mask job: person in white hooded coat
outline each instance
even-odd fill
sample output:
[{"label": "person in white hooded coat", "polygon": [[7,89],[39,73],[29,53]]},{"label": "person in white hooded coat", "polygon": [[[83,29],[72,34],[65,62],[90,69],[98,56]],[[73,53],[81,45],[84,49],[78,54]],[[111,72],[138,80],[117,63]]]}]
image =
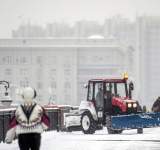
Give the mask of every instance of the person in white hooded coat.
[{"label": "person in white hooded coat", "polygon": [[6,135],[6,140],[5,138],[6,143],[11,143],[15,136],[16,134],[18,138],[18,142],[20,150],[38,150],[40,149],[41,139],[41,134],[43,131],[48,129],[49,125],[49,119],[45,112],[43,107],[37,104],[34,100],[36,96],[36,92],[33,88],[29,87],[25,87],[27,88],[24,88],[22,96],[24,100],[24,103],[17,108],[15,114],[15,115],[11,121],[9,127],[9,129]]}]

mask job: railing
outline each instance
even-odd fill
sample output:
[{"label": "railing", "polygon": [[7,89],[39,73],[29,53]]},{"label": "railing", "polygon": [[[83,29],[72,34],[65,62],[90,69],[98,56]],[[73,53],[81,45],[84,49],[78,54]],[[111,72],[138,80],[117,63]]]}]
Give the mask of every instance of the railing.
[{"label": "railing", "polygon": [[[64,114],[65,112],[69,112],[70,108],[71,107],[67,107],[63,106],[65,107],[58,107],[54,108],[56,107],[45,108],[45,110],[50,120],[50,126],[48,130],[54,130],[61,131],[65,130],[64,121]],[[15,108],[10,108],[12,109],[0,109],[0,142],[3,141],[4,143],[5,139],[6,133],[8,129],[9,123],[11,119],[14,115],[15,111]]]}]

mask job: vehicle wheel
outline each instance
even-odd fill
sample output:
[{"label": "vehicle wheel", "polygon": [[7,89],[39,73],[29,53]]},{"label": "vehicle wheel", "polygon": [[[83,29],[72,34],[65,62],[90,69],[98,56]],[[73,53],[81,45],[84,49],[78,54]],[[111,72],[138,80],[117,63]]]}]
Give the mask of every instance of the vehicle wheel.
[{"label": "vehicle wheel", "polygon": [[110,116],[106,116],[106,124],[108,132],[108,134],[121,134],[123,130],[116,130],[111,128],[111,117]]},{"label": "vehicle wheel", "polygon": [[84,134],[91,134],[95,133],[96,128],[96,124],[95,121],[92,116],[90,112],[86,111],[88,112],[84,112],[81,117],[81,124],[82,130]]},{"label": "vehicle wheel", "polygon": [[138,128],[137,131],[138,134],[142,134],[143,132],[143,128]]},{"label": "vehicle wheel", "polygon": [[71,127],[67,127],[67,132],[72,132],[72,128]]}]

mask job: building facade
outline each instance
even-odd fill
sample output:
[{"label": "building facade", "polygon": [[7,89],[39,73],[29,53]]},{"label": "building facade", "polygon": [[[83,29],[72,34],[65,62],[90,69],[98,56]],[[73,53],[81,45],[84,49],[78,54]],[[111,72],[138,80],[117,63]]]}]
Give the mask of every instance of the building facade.
[{"label": "building facade", "polygon": [[139,54],[139,66],[140,80],[139,78],[140,84],[140,96],[144,103],[149,107],[151,107],[153,103],[158,96],[160,96],[160,75],[159,77],[160,70],[159,72],[160,64],[159,62],[160,58],[160,17],[156,17],[142,16],[144,17],[139,17],[137,21],[138,37],[138,42],[137,47]]},{"label": "building facade", "polygon": [[10,82],[11,86],[10,92],[12,97],[13,97],[14,101],[18,101],[14,89],[21,87],[30,86],[34,87],[37,91],[37,99],[40,103],[45,104],[51,103],[62,104],[79,105],[80,101],[86,99],[86,89],[83,88],[84,83],[88,82],[88,79],[101,77],[116,76],[120,76],[125,70],[131,75],[135,75],[134,66],[134,50],[129,47],[122,45],[115,40],[111,39],[90,39],[84,38],[86,39],[1,39],[0,42],[0,80],[6,80]]}]

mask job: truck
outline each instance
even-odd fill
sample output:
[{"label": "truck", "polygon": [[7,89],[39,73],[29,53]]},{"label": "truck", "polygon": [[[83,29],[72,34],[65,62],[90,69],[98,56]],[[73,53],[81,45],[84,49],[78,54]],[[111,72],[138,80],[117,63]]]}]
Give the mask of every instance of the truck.
[{"label": "truck", "polygon": [[73,113],[73,112],[65,114],[65,120],[67,131],[71,131],[76,128],[82,130],[84,134],[93,134],[97,129],[102,129],[104,125],[107,129],[109,134],[120,134],[123,130],[130,129],[137,129],[137,133],[143,133],[143,128],[146,128],[160,125],[160,113],[147,113],[143,112],[141,107],[138,101],[132,98],[132,91],[134,90],[134,86],[133,82],[128,80],[128,75],[125,73],[123,78],[116,78],[90,79],[86,87],[87,89],[87,100],[81,102],[78,110]]}]

